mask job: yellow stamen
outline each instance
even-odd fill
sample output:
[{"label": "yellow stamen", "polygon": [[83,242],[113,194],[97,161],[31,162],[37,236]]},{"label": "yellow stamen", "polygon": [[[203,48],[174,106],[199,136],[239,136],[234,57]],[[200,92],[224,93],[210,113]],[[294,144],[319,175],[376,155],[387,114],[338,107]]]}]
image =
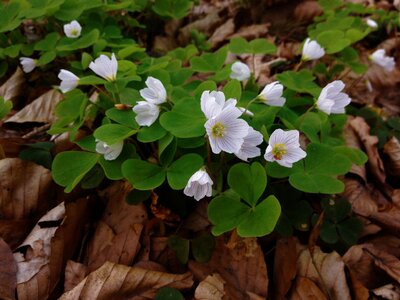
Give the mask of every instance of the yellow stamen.
[{"label": "yellow stamen", "polygon": [[74,36],[78,36],[78,30],[76,29],[72,29],[71,31],[71,35]]},{"label": "yellow stamen", "polygon": [[272,153],[273,157],[277,160],[281,160],[282,158],[287,152],[285,145],[282,143],[278,143],[273,146]]},{"label": "yellow stamen", "polygon": [[214,138],[219,138],[223,137],[225,132],[225,128],[224,125],[218,122],[219,123],[214,124],[214,125],[211,129],[212,134]]}]

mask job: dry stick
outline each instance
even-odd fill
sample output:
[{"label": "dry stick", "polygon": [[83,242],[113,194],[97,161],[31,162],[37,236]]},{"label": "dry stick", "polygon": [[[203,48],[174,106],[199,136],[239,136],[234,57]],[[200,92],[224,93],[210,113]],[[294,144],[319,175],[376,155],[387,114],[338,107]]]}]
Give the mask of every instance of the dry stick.
[{"label": "dry stick", "polygon": [[46,124],[44,125],[39,127],[35,127],[33,130],[26,134],[22,136],[22,138],[27,139],[32,137],[50,128],[51,126],[51,124]]}]

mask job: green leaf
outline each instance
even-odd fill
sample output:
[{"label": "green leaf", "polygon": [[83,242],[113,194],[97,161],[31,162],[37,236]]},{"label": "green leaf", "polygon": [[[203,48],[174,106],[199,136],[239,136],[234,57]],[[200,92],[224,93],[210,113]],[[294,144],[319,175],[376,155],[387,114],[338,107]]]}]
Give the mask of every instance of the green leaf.
[{"label": "green leaf", "polygon": [[237,228],[238,235],[242,237],[259,237],[264,236],[272,232],[276,225],[279,218],[281,212],[281,208],[279,202],[275,196],[271,195],[260,203],[254,208],[250,210],[250,212]]},{"label": "green leaf", "polygon": [[247,53],[252,54],[274,54],[277,50],[276,46],[265,39],[256,39],[249,42],[244,39],[240,37],[236,38],[234,38],[230,40],[229,49],[232,53],[239,54]]},{"label": "green leaf", "polygon": [[59,38],[59,34],[57,32],[54,32],[47,34],[45,38],[36,43],[34,47],[34,50],[39,51],[54,51],[54,49]]},{"label": "green leaf", "polygon": [[159,186],[164,182],[165,178],[165,170],[158,166],[154,164],[138,159],[129,159],[124,162],[122,166],[122,173],[127,180],[138,190],[148,190],[153,189]]},{"label": "green leaf", "polygon": [[91,75],[87,76],[86,76],[79,79],[79,85],[99,85],[107,83],[107,81],[97,76]]},{"label": "green leaf", "polygon": [[138,129],[139,127],[135,120],[135,114],[131,109],[125,110],[121,110],[114,108],[110,109],[106,111],[106,116],[110,119],[120,124],[134,129]]},{"label": "green leaf", "polygon": [[356,244],[361,234],[363,228],[363,224],[362,221],[357,218],[353,217],[352,217],[338,224],[337,225],[337,229],[340,236],[343,241],[349,246]]},{"label": "green leaf", "polygon": [[109,145],[112,145],[125,139],[129,137],[137,132],[137,130],[124,126],[117,124],[107,124],[101,126],[94,131],[94,137],[99,140],[104,142]]},{"label": "green leaf", "polygon": [[350,214],[351,210],[351,204],[346,200],[342,198],[337,198],[339,199],[322,199],[321,204],[324,210],[326,219],[328,219],[335,223],[341,222],[343,220]]},{"label": "green leaf", "polygon": [[166,135],[167,131],[161,126],[159,121],[158,120],[149,127],[141,127],[138,133],[137,138],[140,142],[145,143],[153,142],[160,139]]},{"label": "green leaf", "polygon": [[4,98],[0,96],[0,120],[4,118],[11,110],[12,108],[12,103],[13,102],[4,100]]},{"label": "green leaf", "polygon": [[336,225],[329,221],[330,220],[325,220],[322,225],[321,228],[320,235],[321,239],[327,243],[333,244],[337,242],[338,242],[339,238],[338,233],[337,235]]},{"label": "green leaf", "polygon": [[56,51],[49,51],[47,52],[46,52],[38,59],[37,64],[38,66],[42,66],[47,64],[51,62],[55,59],[57,55]]},{"label": "green leaf", "polygon": [[227,47],[223,47],[214,53],[206,53],[202,55],[199,57],[194,57],[190,59],[190,64],[193,71],[206,73],[209,72],[216,72],[220,70],[223,66],[227,55]]},{"label": "green leaf", "polygon": [[329,175],[317,173],[318,174],[297,173],[290,175],[289,180],[290,184],[294,187],[302,191],[310,193],[318,193],[333,194],[340,193],[344,191],[344,184],[339,180]]},{"label": "green leaf", "polygon": [[134,158],[138,158],[138,155],[136,154],[136,150],[133,145],[129,144],[125,144],[123,150],[119,156],[114,160],[105,160],[103,155],[100,159],[99,163],[103,169],[106,176],[108,178],[112,180],[118,180],[123,179],[122,169],[122,165],[127,159]]},{"label": "green leaf", "polygon": [[286,87],[297,92],[304,93],[309,93],[314,96],[317,97],[322,89],[314,82],[315,77],[313,75],[311,71],[307,70],[302,70],[298,72],[292,71],[286,71],[282,73],[277,75],[277,79]]},{"label": "green leaf", "polygon": [[328,30],[324,31],[317,36],[317,40],[320,45],[325,49],[328,54],[331,54],[336,53],[341,51],[347,47],[352,43],[351,39],[345,37],[345,33],[341,30],[338,30],[334,29],[332,30]]},{"label": "green leaf", "polygon": [[191,247],[193,256],[197,262],[204,263],[208,262],[210,259],[215,245],[215,241],[214,237],[210,234],[208,233],[204,233],[191,241],[192,249]]},{"label": "green leaf", "polygon": [[177,258],[182,264],[186,264],[188,262],[189,254],[189,249],[190,247],[189,240],[173,235],[168,238],[168,245],[175,253]]},{"label": "green leaf", "polygon": [[161,16],[170,17],[174,19],[181,19],[186,16],[193,5],[193,1],[185,0],[156,0],[154,5],[152,7],[155,13],[156,13]]},{"label": "green leaf", "polygon": [[86,152],[76,151],[70,151],[64,152],[58,154],[55,158],[52,165],[52,172],[54,181],[58,184],[65,187],[65,192],[68,193],[72,191],[72,190],[87,173],[92,169],[99,159],[100,157],[98,154]]},{"label": "green leaf", "polygon": [[231,80],[224,86],[223,91],[225,95],[226,99],[233,98],[238,100],[238,102],[241,98],[242,88],[241,83],[237,80]]},{"label": "green leaf", "polygon": [[266,188],[267,183],[267,179],[264,167],[258,162],[255,162],[250,165],[243,163],[239,163],[231,167],[228,174],[228,183],[231,188],[236,192],[250,205],[254,207]]},{"label": "green leaf", "polygon": [[140,191],[142,190],[140,190],[135,189],[128,193],[128,194],[126,198],[126,202],[130,205],[136,205],[141,203],[146,200],[150,198],[151,192],[150,190]]},{"label": "green leaf", "polygon": [[98,165],[95,165],[89,172],[85,174],[85,175],[82,179],[80,185],[83,189],[92,189],[97,187],[100,185],[104,178],[104,172],[102,168]]},{"label": "green leaf", "polygon": [[186,98],[177,103],[170,112],[167,112],[161,115],[160,121],[161,125],[175,136],[179,138],[190,138],[197,137],[205,135],[205,130],[204,125],[206,120],[200,108],[200,103],[194,99],[190,98]]},{"label": "green leaf", "polygon": [[365,164],[368,160],[368,157],[364,152],[357,148],[355,148],[344,146],[338,146],[334,148],[335,150],[335,152],[342,154],[348,157],[352,162],[353,163],[357,165],[361,165]]},{"label": "green leaf", "polygon": [[172,189],[178,190],[183,189],[186,185],[189,179],[194,173],[200,169],[203,164],[203,158],[197,154],[192,153],[184,155],[170,165],[167,171],[167,176],[168,182]]},{"label": "green leaf", "polygon": [[76,40],[73,41],[67,40],[64,45],[61,44],[55,48],[58,51],[72,51],[80,49],[86,48],[96,43],[100,35],[100,31],[97,29],[93,29],[93,30],[81,37]]},{"label": "green leaf", "polygon": [[160,289],[159,290],[155,296],[155,300],[185,300],[185,299],[181,293],[177,289],[169,287],[164,287]]},{"label": "green leaf", "polygon": [[159,160],[162,165],[169,165],[173,159],[177,148],[177,142],[176,138],[172,135],[171,134],[167,134],[162,138],[160,139],[158,145],[159,143],[158,150]]}]

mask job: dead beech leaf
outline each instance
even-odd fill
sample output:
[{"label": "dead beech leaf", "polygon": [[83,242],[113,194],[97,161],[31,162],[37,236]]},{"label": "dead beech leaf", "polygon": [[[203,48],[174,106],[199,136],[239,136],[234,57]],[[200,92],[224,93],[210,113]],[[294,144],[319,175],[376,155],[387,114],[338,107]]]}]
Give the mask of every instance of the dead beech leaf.
[{"label": "dead beech leaf", "polygon": [[371,291],[376,295],[384,299],[393,300],[400,300],[400,289],[399,287],[392,284],[388,284],[379,288],[377,288]]},{"label": "dead beech leaf", "polygon": [[221,236],[216,239],[216,245],[210,261],[206,263],[200,263],[190,260],[188,265],[196,280],[203,281],[210,273],[218,273],[226,283],[225,290],[227,299],[247,299],[249,292],[262,297],[266,297],[268,293],[268,278],[266,264],[264,259],[264,255],[258,243],[255,249],[253,249],[251,255],[248,248],[245,243],[237,242],[235,247],[228,248],[224,241],[224,237]]},{"label": "dead beech leaf", "polygon": [[99,299],[130,299],[135,300],[153,298],[159,289],[167,286],[181,290],[190,288],[193,284],[192,275],[188,272],[184,274],[172,274],[146,270],[139,268],[105,262],[105,264],[95,271],[91,273],[73,289],[63,294],[59,299],[62,300],[74,300],[80,299],[84,300]]},{"label": "dead beech leaf", "polygon": [[72,289],[77,285],[86,277],[87,273],[87,267],[84,265],[80,263],[75,262],[69,259],[66,265],[65,272],[64,291],[68,291]]},{"label": "dead beech leaf", "polygon": [[262,23],[264,24],[260,24],[245,26],[240,27],[239,31],[232,35],[231,36],[230,38],[241,37],[245,39],[251,40],[257,38],[264,36],[267,34],[270,24],[268,23]]},{"label": "dead beech leaf", "polygon": [[[362,149],[362,144],[360,139],[354,130],[349,123],[351,119],[352,121],[352,117],[349,117],[346,123],[344,131],[344,135],[346,144],[349,147],[357,148],[358,149]],[[359,176],[366,182],[367,180],[367,173],[366,169],[365,164],[360,166],[353,164],[351,170],[348,172],[355,174]]]},{"label": "dead beech leaf", "polygon": [[367,217],[374,213],[378,211],[378,204],[374,200],[371,195],[371,191],[366,185],[355,179],[347,178],[344,180],[345,186],[345,190],[343,194],[346,199],[351,203],[353,212],[357,214],[362,216]]},{"label": "dead beech leaf", "polygon": [[399,282],[400,282],[400,260],[394,256],[384,251],[380,250],[369,244],[365,245],[364,244],[363,251],[364,251],[373,258],[375,265],[386,272],[391,277]]},{"label": "dead beech leaf", "polygon": [[6,120],[5,123],[13,122],[20,123],[28,122],[49,123],[53,123],[56,119],[54,114],[54,110],[57,104],[62,100],[63,96],[58,90],[52,89],[33,101],[33,102],[26,106],[14,115]]},{"label": "dead beech leaf", "polygon": [[297,272],[296,268],[297,256],[297,252],[293,250],[296,248],[296,240],[293,236],[289,238],[283,238],[279,240],[276,245],[275,257],[274,262],[274,273],[273,277],[274,287],[274,293],[275,291],[274,299],[285,299],[286,295],[291,287]]},{"label": "dead beech leaf", "polygon": [[393,136],[389,141],[385,143],[383,151],[388,157],[388,163],[386,164],[388,171],[391,175],[398,176],[400,175],[400,144],[399,140],[395,137]]},{"label": "dead beech leaf", "polygon": [[189,230],[196,232],[202,231],[208,228],[210,225],[207,214],[208,203],[206,199],[203,199],[197,203],[197,205],[194,211],[186,218],[185,219],[182,227]]},{"label": "dead beech leaf", "polygon": [[296,283],[292,292],[289,298],[291,300],[327,300],[326,296],[324,294],[318,286],[311,280],[305,277],[299,276],[296,281]]},{"label": "dead beech leaf", "polygon": [[59,227],[51,241],[51,253],[48,264],[42,266],[37,274],[28,281],[17,285],[17,290],[18,300],[39,300],[51,298],[51,295],[59,282],[64,270],[67,260],[72,257],[81,241],[81,238],[85,224],[90,218],[91,208],[94,204],[90,198],[83,198],[76,201],[66,204],[66,216],[63,223]]},{"label": "dead beech leaf", "polygon": [[295,7],[294,14],[294,19],[297,21],[308,23],[310,22],[316,17],[322,14],[323,10],[321,6],[315,1],[303,1],[305,2],[301,2]]},{"label": "dead beech leaf", "polygon": [[131,265],[140,247],[140,238],[143,227],[143,223],[147,220],[147,214],[146,209],[143,204],[137,205],[128,205],[125,200],[128,194],[132,188],[130,183],[120,181],[115,183],[105,190],[101,192],[101,197],[107,201],[107,206],[102,218],[97,227],[93,239],[89,242],[88,251],[88,264],[89,270],[97,269],[107,261],[123,264]]},{"label": "dead beech leaf", "polygon": [[297,271],[299,276],[306,277],[315,282],[326,295],[330,298],[345,300],[351,300],[350,292],[346,281],[346,277],[344,269],[345,265],[341,257],[335,251],[328,254],[321,251],[319,247],[315,247],[312,258],[308,249],[305,249],[300,252],[297,264]]},{"label": "dead beech leaf", "polygon": [[22,70],[18,67],[14,73],[0,88],[0,96],[1,96],[6,100],[12,100],[16,98],[20,93],[22,89],[22,85],[25,81],[24,74]]},{"label": "dead beech leaf", "polygon": [[351,269],[348,270],[351,283],[351,288],[353,296],[355,300],[368,300],[369,298],[369,290],[359,281],[355,275]]},{"label": "dead beech leaf", "polygon": [[229,36],[234,33],[235,27],[235,25],[232,17],[226,21],[226,22],[216,29],[208,41],[209,42],[211,43],[212,47],[215,47],[225,40],[227,40],[228,36]]},{"label": "dead beech leaf", "polygon": [[370,167],[369,169],[374,176],[380,183],[384,183],[386,179],[385,169],[382,161],[379,155],[377,146],[378,144],[378,136],[370,136],[370,128],[363,118],[359,117],[356,117],[350,121],[350,125],[358,136],[363,144],[366,152],[368,156],[368,164]]},{"label": "dead beech leaf", "polygon": [[17,283],[17,266],[13,255],[11,250],[2,238],[0,238],[0,299],[8,300],[11,299],[15,299],[15,290]]},{"label": "dead beech leaf", "polygon": [[224,295],[225,295],[224,286],[225,281],[224,281],[218,273],[214,273],[214,274],[207,276],[204,280],[200,282],[195,291],[195,296],[194,294],[195,299],[200,300],[222,300]]}]

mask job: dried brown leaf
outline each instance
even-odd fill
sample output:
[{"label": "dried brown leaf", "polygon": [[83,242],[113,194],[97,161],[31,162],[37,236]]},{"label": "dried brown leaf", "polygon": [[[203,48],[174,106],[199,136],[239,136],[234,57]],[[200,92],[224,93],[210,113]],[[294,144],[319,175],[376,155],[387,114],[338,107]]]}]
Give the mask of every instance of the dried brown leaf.
[{"label": "dried brown leaf", "polygon": [[353,298],[356,300],[368,300],[369,298],[369,290],[359,281],[355,275],[351,269],[348,270],[351,283],[351,287]]},{"label": "dried brown leaf", "polygon": [[204,280],[200,282],[195,291],[195,296],[194,294],[195,299],[200,300],[222,300],[225,294],[224,287],[225,282],[222,278],[218,273],[214,273],[214,274],[207,276]]},{"label": "dried brown leaf", "polygon": [[384,183],[386,179],[385,169],[382,161],[379,155],[377,145],[379,141],[377,136],[370,135],[370,128],[363,118],[359,117],[356,117],[350,121],[350,125],[358,136],[364,146],[369,159],[368,158],[368,163],[371,172],[374,176],[380,183]]},{"label": "dried brown leaf", "polygon": [[295,20],[298,21],[307,23],[313,21],[314,18],[322,14],[323,10],[321,6],[315,1],[303,1],[305,2],[300,2],[295,8],[294,13],[293,15]]},{"label": "dried brown leaf", "polygon": [[355,179],[347,178],[344,180],[345,186],[344,197],[351,203],[353,212],[357,214],[362,216],[367,217],[376,212],[378,212],[378,205],[372,197],[371,194],[371,190],[363,183]]},{"label": "dried brown leaf", "polygon": [[264,24],[259,24],[246,26],[242,26],[235,34],[231,35],[231,38],[240,37],[250,40],[264,36],[267,34],[270,24],[268,23],[262,23]]},{"label": "dried brown leaf", "polygon": [[196,279],[200,281],[205,279],[208,275],[215,272],[219,274],[227,284],[225,290],[227,299],[248,299],[247,291],[262,297],[266,297],[268,292],[268,278],[266,265],[263,252],[258,244],[251,243],[249,248],[249,244],[242,241],[237,241],[234,248],[231,242],[231,248],[227,247],[224,241],[224,236],[216,238],[216,246],[209,262],[204,264],[193,261],[189,261],[189,267]]},{"label": "dried brown leaf", "polygon": [[399,300],[400,298],[400,288],[397,286],[392,284],[388,284],[388,285],[383,286],[375,289],[371,291],[376,295],[384,299],[393,300]]},{"label": "dried brown leaf", "polygon": [[350,300],[351,298],[349,289],[346,281],[346,277],[344,269],[344,263],[341,257],[336,252],[324,253],[317,247],[314,250],[313,256],[310,255],[310,252],[307,248],[300,252],[297,264],[297,271],[300,276],[306,277],[315,282],[326,295],[327,297],[337,299]]},{"label": "dried brown leaf", "polygon": [[234,33],[235,29],[235,25],[232,17],[216,29],[208,41],[209,42],[211,43],[212,47],[215,47],[225,40],[227,40],[228,36],[229,36]]},{"label": "dried brown leaf", "polygon": [[385,165],[387,169],[390,174],[396,176],[400,176],[400,144],[399,140],[395,137],[393,136],[389,141],[385,143],[383,151],[388,157],[388,161]]},{"label": "dried brown leaf", "polygon": [[[357,148],[358,149],[362,149],[362,145],[361,141],[359,137],[349,123],[351,119],[352,121],[352,117],[351,117],[347,120],[346,125],[344,130],[344,134],[346,145],[349,147]],[[353,164],[350,173],[356,174],[362,178],[366,183],[367,180],[367,173],[366,169],[365,164],[360,166]]]},{"label": "dried brown leaf", "polygon": [[141,268],[131,267],[106,262],[103,266],[91,273],[72,290],[65,293],[60,297],[60,300],[69,300],[80,299],[84,300],[95,299],[144,299],[153,298],[159,289],[166,286],[175,288],[180,290],[190,288],[193,284],[192,276],[189,272],[184,274],[172,274],[146,270]]},{"label": "dried brown leaf", "polygon": [[0,299],[8,300],[11,299],[15,299],[15,290],[17,283],[17,265],[14,259],[13,253],[9,247],[1,237],[0,239]]},{"label": "dried brown leaf", "polygon": [[393,255],[390,254],[385,251],[380,250],[374,247],[373,245],[368,244],[363,246],[363,251],[364,251],[373,258],[373,260],[376,266],[383,270],[390,276],[394,279],[400,282],[400,260]]},{"label": "dried brown leaf", "polygon": [[311,280],[305,277],[303,277],[299,276],[296,281],[296,283],[292,292],[289,298],[291,300],[327,300],[326,296],[324,294],[318,286]]},{"label": "dried brown leaf", "polygon": [[54,297],[51,296],[63,273],[66,263],[76,251],[77,247],[80,243],[81,238],[85,224],[90,219],[91,207],[93,203],[89,198],[83,198],[73,202],[66,204],[66,217],[64,221],[56,232],[51,242],[51,252],[49,263],[43,266],[38,273],[25,283],[18,284],[17,289],[18,300],[40,300]]},{"label": "dried brown leaf", "polygon": [[116,182],[105,190],[101,192],[101,197],[107,202],[107,206],[103,214],[102,220],[98,224],[93,238],[89,243],[87,264],[90,270],[96,269],[108,261],[122,264],[131,265],[140,247],[140,238],[143,227],[143,223],[147,220],[147,214],[146,209],[143,204],[137,205],[128,205],[125,200],[132,187],[128,182]]},{"label": "dried brown leaf", "polygon": [[54,110],[57,104],[62,100],[63,96],[59,91],[53,89],[40,96],[28,105],[11,117],[6,120],[5,123],[14,122],[19,123],[32,122],[47,123],[51,123],[55,122],[56,118],[54,114]]},{"label": "dried brown leaf", "polygon": [[194,211],[186,218],[185,219],[182,227],[189,230],[196,232],[202,231],[208,228],[210,225],[207,214],[208,202],[205,198],[197,203],[197,205]]},{"label": "dried brown leaf", "polygon": [[18,67],[14,73],[0,88],[0,96],[1,96],[6,100],[14,100],[21,92],[23,83],[25,82],[24,74],[22,70]]},{"label": "dried brown leaf", "polygon": [[66,265],[65,272],[64,291],[68,291],[72,289],[77,285],[86,277],[87,273],[87,267],[84,265],[80,263],[75,262],[69,259]]},{"label": "dried brown leaf", "polygon": [[274,281],[274,299],[284,299],[289,290],[296,275],[297,271],[296,267],[297,257],[297,252],[293,250],[296,248],[296,240],[293,236],[289,238],[284,238],[277,241],[275,253],[273,283]]}]

